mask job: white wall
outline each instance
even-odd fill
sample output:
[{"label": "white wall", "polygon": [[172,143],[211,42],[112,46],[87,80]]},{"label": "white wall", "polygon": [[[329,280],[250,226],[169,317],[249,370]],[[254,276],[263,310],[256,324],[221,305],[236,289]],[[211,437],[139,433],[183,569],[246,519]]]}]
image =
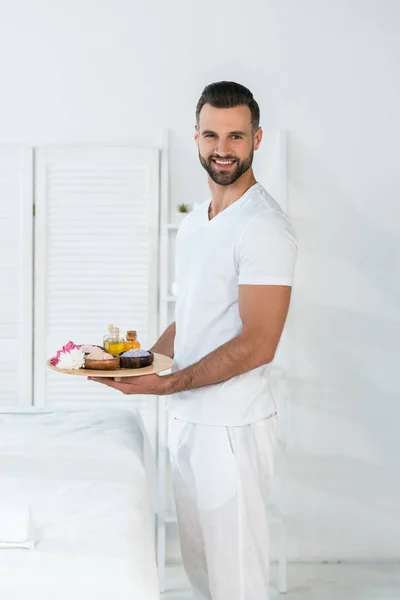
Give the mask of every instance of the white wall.
[{"label": "white wall", "polygon": [[400,448],[397,424],[400,416],[398,375],[400,320],[400,179],[398,142],[400,130],[400,44],[398,28],[400,9],[398,2],[344,1],[336,2],[274,2],[268,55],[274,56],[267,79],[269,113],[290,130],[290,207],[301,246],[293,311],[294,343],[294,374],[301,379],[292,383],[292,458],[287,494],[294,543],[290,551],[297,556],[325,557],[400,557],[400,480],[395,474]]},{"label": "white wall", "polygon": [[292,316],[294,342],[289,475],[287,493],[291,557],[394,558],[400,555],[400,495],[397,459],[400,450],[397,430],[400,417],[398,376],[400,215],[398,158],[400,87],[399,3],[394,0],[294,0],[199,2],[113,0],[100,2],[92,0],[2,0],[0,7],[0,143],[131,142],[147,145],[159,143],[161,128],[166,124],[172,132],[171,183],[173,203],[202,201],[206,190],[205,176],[198,163],[192,140],[195,104],[204,85],[221,78],[238,80],[252,89],[261,106],[265,133],[265,148],[258,161],[262,181],[261,160],[266,156],[272,133],[281,124],[289,131],[289,204],[301,248]]}]

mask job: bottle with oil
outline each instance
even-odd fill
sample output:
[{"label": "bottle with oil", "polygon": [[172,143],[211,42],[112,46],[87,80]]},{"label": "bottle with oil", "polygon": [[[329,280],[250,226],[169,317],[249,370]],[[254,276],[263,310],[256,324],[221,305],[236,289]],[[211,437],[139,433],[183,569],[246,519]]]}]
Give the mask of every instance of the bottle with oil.
[{"label": "bottle with oil", "polygon": [[125,343],[124,339],[120,335],[119,328],[114,326],[111,336],[108,341],[107,351],[111,354],[118,355],[124,352],[125,348]]},{"label": "bottle with oil", "polygon": [[125,351],[131,350],[134,349],[139,349],[140,347],[140,343],[137,338],[137,332],[132,330],[128,331],[127,330],[125,345]]},{"label": "bottle with oil", "polygon": [[106,349],[104,350],[108,350],[108,344],[109,340],[111,337],[113,332],[113,328],[114,328],[113,324],[109,324],[108,327],[108,331],[106,335],[104,336],[103,337],[103,347]]}]

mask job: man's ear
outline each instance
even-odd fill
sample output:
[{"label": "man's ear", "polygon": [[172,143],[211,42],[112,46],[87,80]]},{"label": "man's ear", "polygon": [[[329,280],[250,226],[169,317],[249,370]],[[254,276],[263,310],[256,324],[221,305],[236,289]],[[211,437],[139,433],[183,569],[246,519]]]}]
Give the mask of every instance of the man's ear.
[{"label": "man's ear", "polygon": [[263,136],[263,131],[261,127],[261,125],[257,130],[254,135],[254,148],[255,152],[260,146]]},{"label": "man's ear", "polygon": [[194,138],[195,141],[197,146],[199,145],[199,130],[197,125],[195,125]]}]

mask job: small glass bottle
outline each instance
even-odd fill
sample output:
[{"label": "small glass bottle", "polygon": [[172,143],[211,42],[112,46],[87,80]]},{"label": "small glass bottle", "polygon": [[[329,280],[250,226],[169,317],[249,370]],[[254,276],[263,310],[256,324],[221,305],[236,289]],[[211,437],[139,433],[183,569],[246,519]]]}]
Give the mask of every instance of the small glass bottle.
[{"label": "small glass bottle", "polygon": [[124,352],[125,347],[125,343],[124,339],[120,335],[118,327],[114,327],[112,331],[111,337],[109,339],[107,349],[109,353],[114,355],[118,355]]},{"label": "small glass bottle", "polygon": [[125,351],[131,350],[134,349],[139,349],[140,347],[140,343],[137,339],[137,332],[132,330],[131,331],[127,331],[125,345]]},{"label": "small glass bottle", "polygon": [[103,337],[103,347],[106,349],[104,350],[108,350],[108,343],[110,338],[111,338],[113,330],[113,324],[109,324],[108,326],[108,330],[107,334]]}]

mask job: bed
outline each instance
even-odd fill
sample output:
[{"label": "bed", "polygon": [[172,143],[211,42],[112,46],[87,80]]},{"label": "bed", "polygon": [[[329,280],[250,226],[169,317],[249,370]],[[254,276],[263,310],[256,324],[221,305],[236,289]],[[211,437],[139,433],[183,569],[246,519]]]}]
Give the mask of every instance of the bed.
[{"label": "bed", "polygon": [[5,501],[18,497],[29,503],[35,532],[36,545],[34,549],[0,549],[0,598],[11,600],[33,597],[42,600],[86,600],[90,598],[120,600],[157,600],[159,596],[154,547],[155,471],[147,438],[140,417],[130,410],[105,408],[88,410],[35,410],[20,412],[0,412],[0,497]]}]

